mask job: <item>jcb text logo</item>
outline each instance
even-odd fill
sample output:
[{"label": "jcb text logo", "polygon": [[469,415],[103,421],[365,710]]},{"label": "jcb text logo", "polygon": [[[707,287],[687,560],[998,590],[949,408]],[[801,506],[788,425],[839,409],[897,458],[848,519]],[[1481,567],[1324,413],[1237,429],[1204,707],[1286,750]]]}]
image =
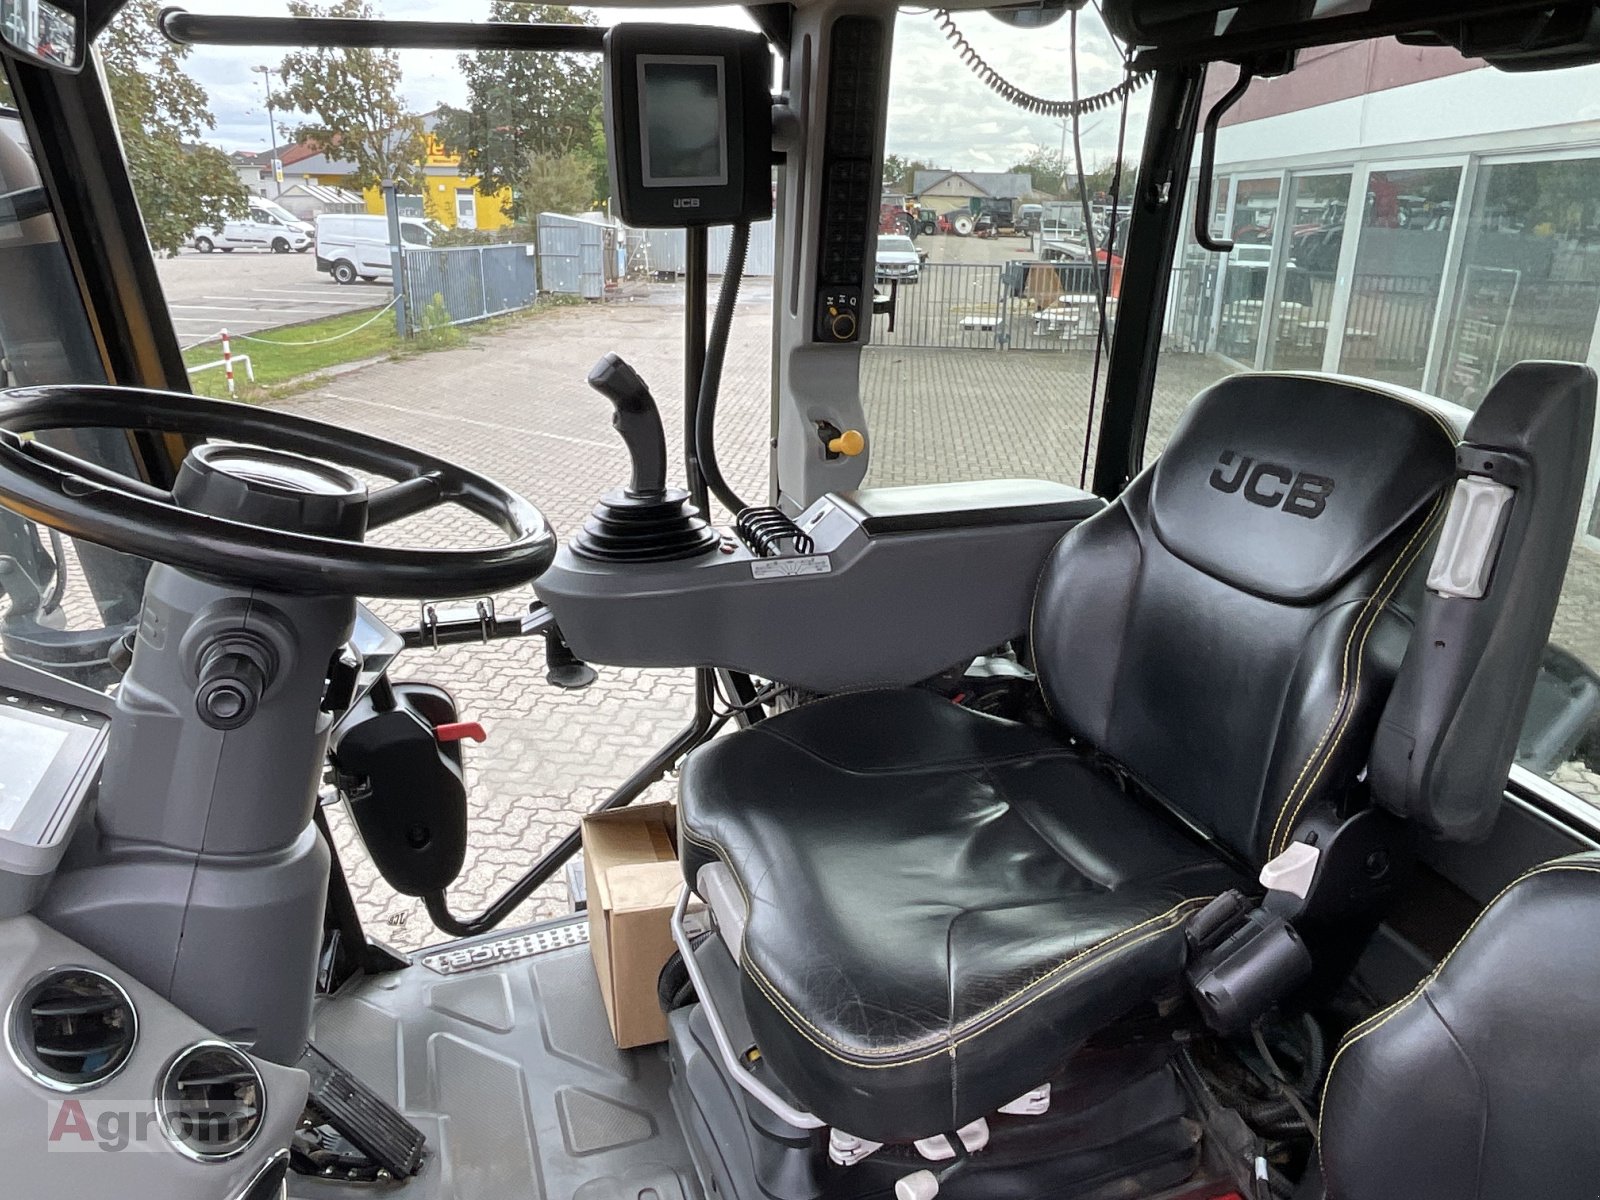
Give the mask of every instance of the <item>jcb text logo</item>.
[{"label": "jcb text logo", "polygon": [[1336,482],[1328,477],[1306,472],[1296,472],[1289,466],[1257,460],[1228,449],[1220,455],[1218,465],[1210,475],[1209,482],[1211,487],[1225,494],[1241,493],[1247,501],[1268,508],[1281,508],[1283,512],[1311,519],[1322,515]]}]

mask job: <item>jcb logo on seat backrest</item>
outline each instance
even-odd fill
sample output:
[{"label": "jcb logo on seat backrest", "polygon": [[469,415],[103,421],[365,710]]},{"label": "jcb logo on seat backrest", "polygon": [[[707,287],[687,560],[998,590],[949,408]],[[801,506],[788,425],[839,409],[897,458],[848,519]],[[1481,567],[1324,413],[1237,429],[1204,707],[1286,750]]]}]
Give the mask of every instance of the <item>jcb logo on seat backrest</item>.
[{"label": "jcb logo on seat backrest", "polygon": [[1209,476],[1210,487],[1226,494],[1241,493],[1247,501],[1268,508],[1280,508],[1286,513],[1312,519],[1322,514],[1336,483],[1332,478],[1307,472],[1297,472],[1285,465],[1256,460],[1250,456],[1227,450],[1220,455],[1218,465]]}]

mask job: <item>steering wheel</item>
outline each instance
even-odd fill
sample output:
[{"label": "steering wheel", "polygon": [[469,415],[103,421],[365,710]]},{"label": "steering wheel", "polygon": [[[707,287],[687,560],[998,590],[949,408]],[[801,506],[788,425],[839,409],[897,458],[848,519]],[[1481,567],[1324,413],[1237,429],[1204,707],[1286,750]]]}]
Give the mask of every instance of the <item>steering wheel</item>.
[{"label": "steering wheel", "polygon": [[[550,566],[557,540],[544,516],[528,500],[481,475],[425,453],[345,428],[269,409],[150,389],[89,385],[30,387],[0,391],[0,504],[46,526],[106,547],[218,579],[294,594],[419,598],[490,593],[529,582]],[[282,455],[302,456],[394,480],[367,498],[367,530],[444,505],[459,505],[499,527],[508,540],[485,548],[388,547],[345,538],[268,527],[184,508],[174,494],[22,436],[51,429],[113,429],[220,439]],[[285,458],[289,470],[318,472],[318,464]]]}]

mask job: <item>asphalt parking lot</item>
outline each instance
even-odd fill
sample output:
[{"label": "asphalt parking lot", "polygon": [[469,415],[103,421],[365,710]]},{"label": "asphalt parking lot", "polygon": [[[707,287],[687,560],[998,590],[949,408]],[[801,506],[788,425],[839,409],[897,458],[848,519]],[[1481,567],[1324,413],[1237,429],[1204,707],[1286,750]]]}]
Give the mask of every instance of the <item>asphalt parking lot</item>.
[{"label": "asphalt parking lot", "polygon": [[157,258],[157,268],[180,345],[185,347],[215,338],[224,328],[232,334],[249,334],[287,324],[294,324],[387,303],[392,293],[388,282],[339,286],[329,276],[316,271],[313,252],[283,254],[243,249],[205,254],[186,248],[175,258]]}]

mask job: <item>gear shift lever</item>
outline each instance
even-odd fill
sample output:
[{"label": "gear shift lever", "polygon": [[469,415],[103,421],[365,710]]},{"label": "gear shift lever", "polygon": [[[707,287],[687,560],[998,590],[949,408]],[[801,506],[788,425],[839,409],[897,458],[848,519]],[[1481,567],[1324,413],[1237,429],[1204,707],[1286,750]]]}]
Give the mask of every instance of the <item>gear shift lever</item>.
[{"label": "gear shift lever", "polygon": [[657,404],[647,384],[617,353],[610,352],[597,362],[587,376],[587,383],[610,401],[614,409],[612,422],[627,448],[633,468],[627,494],[639,498],[660,498],[666,491],[667,452],[664,432]]},{"label": "gear shift lever", "polygon": [[604,495],[572,542],[573,552],[585,558],[617,562],[658,562],[678,560],[714,551],[720,539],[682,489],[666,486],[667,456],[665,435],[655,399],[641,377],[615,353],[608,353],[591,369],[587,382],[613,404],[613,425],[626,445],[631,461],[631,482]]}]

